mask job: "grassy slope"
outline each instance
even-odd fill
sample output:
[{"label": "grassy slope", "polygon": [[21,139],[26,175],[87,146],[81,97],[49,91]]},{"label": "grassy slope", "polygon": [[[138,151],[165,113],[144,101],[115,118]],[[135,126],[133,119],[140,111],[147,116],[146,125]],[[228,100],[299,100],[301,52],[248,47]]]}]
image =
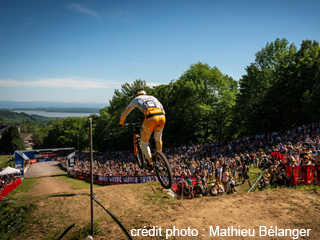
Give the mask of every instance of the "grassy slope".
[{"label": "grassy slope", "polygon": [[8,161],[8,160],[11,155],[0,155],[0,167],[4,168],[10,166],[10,163],[13,168],[14,166],[14,161]]},{"label": "grassy slope", "polygon": [[12,199],[17,199],[26,198],[27,196],[26,194],[32,190],[36,184],[39,179],[25,178],[20,185],[16,188],[10,193],[7,196],[7,198]]},{"label": "grassy slope", "polygon": [[[59,178],[67,183],[72,183],[72,189],[76,190],[89,189],[90,187],[90,182],[86,180],[83,180],[76,178],[65,176],[60,176]],[[95,189],[96,187],[105,186],[95,183],[94,184]]]},{"label": "grassy slope", "polygon": [[[250,167],[249,170],[249,176],[250,176],[249,180],[246,180],[245,183],[240,185],[236,186],[238,190],[238,193],[247,193],[250,189],[251,188],[250,186],[251,183],[251,186],[255,183],[258,178],[259,178],[260,174],[251,174],[254,173],[259,173],[259,169],[254,167]],[[250,180],[250,184],[249,183]]]}]

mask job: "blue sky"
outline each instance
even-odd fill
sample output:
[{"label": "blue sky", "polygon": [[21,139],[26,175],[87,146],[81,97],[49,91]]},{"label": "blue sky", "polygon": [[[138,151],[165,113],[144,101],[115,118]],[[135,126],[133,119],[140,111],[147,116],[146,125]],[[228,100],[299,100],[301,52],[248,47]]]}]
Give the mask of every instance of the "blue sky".
[{"label": "blue sky", "polygon": [[277,38],[285,38],[299,48],[302,41],[307,39],[320,41],[320,1],[316,0],[297,1],[293,0],[261,1],[237,0],[233,1],[177,0],[78,0],[74,1],[62,0],[47,1],[39,0],[0,0],[0,100],[27,101],[106,102],[111,99],[115,89],[121,89],[121,84],[139,79],[145,80],[150,86],[169,83],[171,80],[178,79],[192,64],[200,61],[219,68],[222,72],[238,80],[245,74],[245,67],[254,61],[255,53]]}]

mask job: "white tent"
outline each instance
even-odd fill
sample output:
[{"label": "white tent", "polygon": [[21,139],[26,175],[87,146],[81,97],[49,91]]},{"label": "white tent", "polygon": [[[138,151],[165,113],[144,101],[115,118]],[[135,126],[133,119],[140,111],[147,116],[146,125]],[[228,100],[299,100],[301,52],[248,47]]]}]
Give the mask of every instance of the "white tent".
[{"label": "white tent", "polygon": [[20,173],[20,170],[14,168],[8,167],[7,168],[0,172],[0,176],[5,175],[13,174]]}]

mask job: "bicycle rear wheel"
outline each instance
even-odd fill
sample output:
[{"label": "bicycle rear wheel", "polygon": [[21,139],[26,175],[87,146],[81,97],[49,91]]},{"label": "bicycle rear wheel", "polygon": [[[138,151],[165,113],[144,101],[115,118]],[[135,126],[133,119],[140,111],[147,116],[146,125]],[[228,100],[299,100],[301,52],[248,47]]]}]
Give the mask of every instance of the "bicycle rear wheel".
[{"label": "bicycle rear wheel", "polygon": [[156,174],[160,183],[165,189],[169,189],[172,187],[173,179],[171,171],[170,166],[165,156],[162,152],[156,151],[153,155],[153,162]]},{"label": "bicycle rear wheel", "polygon": [[137,143],[137,150],[136,161],[140,169],[144,169],[145,164],[143,154],[139,144],[139,140]]}]

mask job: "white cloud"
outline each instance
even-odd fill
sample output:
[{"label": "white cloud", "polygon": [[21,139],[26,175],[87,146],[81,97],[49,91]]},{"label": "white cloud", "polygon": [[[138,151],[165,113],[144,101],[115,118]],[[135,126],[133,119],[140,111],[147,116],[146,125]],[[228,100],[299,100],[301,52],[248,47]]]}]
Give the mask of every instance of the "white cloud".
[{"label": "white cloud", "polygon": [[84,14],[96,17],[99,17],[100,15],[99,13],[88,8],[87,8],[75,3],[68,5],[68,8],[73,11]]},{"label": "white cloud", "polygon": [[153,87],[165,84],[165,83],[154,82],[150,83],[151,82],[148,83],[147,81],[147,86]]},{"label": "white cloud", "polygon": [[[121,85],[125,84],[125,81],[110,80],[96,79],[92,79],[77,77],[70,77],[66,78],[36,78],[36,80],[24,81],[20,81],[9,79],[0,79],[0,87],[20,87],[41,88],[60,88],[83,89],[121,89]],[[159,82],[147,82],[147,86],[154,87],[159,85],[166,84]],[[126,80],[130,85],[134,82],[130,79]]]},{"label": "white cloud", "polygon": [[123,82],[95,79],[70,78],[40,78],[39,80],[27,81],[22,81],[12,80],[10,79],[6,80],[0,79],[0,86],[9,87],[49,87],[58,88],[67,87],[75,89],[97,89],[102,88],[107,89],[116,88],[120,87]]},{"label": "white cloud", "polygon": [[[149,87],[153,87],[165,84],[167,83],[153,82],[146,82],[146,85]],[[134,83],[131,79],[130,77],[128,80],[129,85],[130,84],[133,84]],[[123,84],[122,82],[121,84]]]}]

